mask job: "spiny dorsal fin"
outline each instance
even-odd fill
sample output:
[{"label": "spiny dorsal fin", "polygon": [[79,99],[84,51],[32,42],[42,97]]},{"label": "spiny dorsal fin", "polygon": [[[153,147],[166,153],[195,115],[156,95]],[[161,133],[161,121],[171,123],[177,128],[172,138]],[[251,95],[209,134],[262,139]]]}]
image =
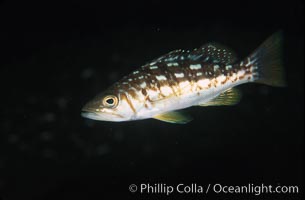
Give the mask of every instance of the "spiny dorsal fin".
[{"label": "spiny dorsal fin", "polygon": [[191,61],[195,61],[201,63],[217,63],[232,64],[237,60],[234,52],[230,49],[222,45],[215,43],[209,43],[197,49],[191,50],[193,51],[187,50],[180,50],[182,49],[172,51],[156,59],[155,59],[148,64],[153,65],[157,63],[164,62],[168,63],[170,62]]},{"label": "spiny dorsal fin", "polygon": [[231,88],[226,91],[210,101],[202,104],[199,104],[199,106],[220,106],[229,105],[233,105],[237,104],[240,100],[241,99],[241,95],[240,91],[234,88]]},{"label": "spiny dorsal fin", "polygon": [[155,116],[152,118],[166,122],[172,123],[185,124],[191,121],[192,119],[191,117],[176,111],[172,111],[172,112],[163,113]]}]

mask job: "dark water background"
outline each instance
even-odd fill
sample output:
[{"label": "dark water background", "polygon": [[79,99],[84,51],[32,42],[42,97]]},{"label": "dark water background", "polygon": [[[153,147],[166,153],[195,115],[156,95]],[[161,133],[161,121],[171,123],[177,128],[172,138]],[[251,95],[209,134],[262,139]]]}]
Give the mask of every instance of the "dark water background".
[{"label": "dark water background", "polygon": [[[19,199],[116,199],[143,199],[147,197],[160,200],[165,195],[147,195],[131,194],[128,190],[128,185],[141,183],[186,184],[195,183],[205,186],[209,183],[220,183],[228,185],[264,184],[281,185],[298,185],[303,192],[304,158],[304,35],[304,4],[299,0],[283,1],[158,1],[128,2],[52,1],[32,1],[1,1],[0,6],[1,121],[0,126],[0,199],[8,200]],[[255,84],[239,86],[243,94],[242,102],[235,107],[193,107],[186,111],[196,119],[187,125],[173,125],[154,120],[147,120],[121,123],[99,122],[81,118],[80,111],[85,102],[131,71],[155,58],[175,49],[193,49],[213,40],[233,48],[241,58],[246,56],[268,37],[279,29],[284,30],[284,60],[288,83],[287,88],[276,88]],[[301,195],[262,195],[261,199],[297,199]],[[221,196],[210,195],[186,195],[191,199]],[[223,195],[239,199],[242,195]],[[248,194],[247,199],[254,197]]]}]

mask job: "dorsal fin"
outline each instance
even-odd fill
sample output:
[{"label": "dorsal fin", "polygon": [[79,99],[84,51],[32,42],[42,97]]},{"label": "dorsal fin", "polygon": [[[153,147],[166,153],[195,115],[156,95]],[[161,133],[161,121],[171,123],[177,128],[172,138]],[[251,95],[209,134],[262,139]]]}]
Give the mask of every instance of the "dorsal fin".
[{"label": "dorsal fin", "polygon": [[198,105],[201,106],[220,106],[229,105],[233,105],[237,104],[240,100],[241,96],[241,94],[239,90],[234,88],[231,88],[222,93],[220,95],[208,102],[206,102]]},{"label": "dorsal fin", "polygon": [[192,51],[186,50],[180,50],[182,49],[172,51],[156,59],[155,59],[148,64],[152,65],[162,62],[171,62],[192,61],[196,61],[202,63],[216,63],[233,64],[237,60],[234,52],[228,48],[216,43],[209,43],[201,47]]},{"label": "dorsal fin", "polygon": [[162,62],[177,62],[185,60],[189,59],[188,58],[187,55],[192,51],[187,50],[183,50],[179,49],[180,50],[174,50],[162,56],[157,58],[150,62],[150,65],[154,65],[155,63]]},{"label": "dorsal fin", "polygon": [[215,43],[210,43],[203,45],[200,49],[200,50],[205,56],[210,58],[208,60],[213,63],[234,64],[237,60],[237,59],[236,55],[232,49],[225,47],[226,46],[214,42]]}]

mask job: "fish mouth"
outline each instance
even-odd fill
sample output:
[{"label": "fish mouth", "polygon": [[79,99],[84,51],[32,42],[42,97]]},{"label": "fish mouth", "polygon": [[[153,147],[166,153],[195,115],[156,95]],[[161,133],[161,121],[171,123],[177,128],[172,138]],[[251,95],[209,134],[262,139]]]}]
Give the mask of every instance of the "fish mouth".
[{"label": "fish mouth", "polygon": [[94,107],[91,106],[92,103],[90,102],[88,103],[83,107],[81,111],[81,115],[82,117],[95,120],[105,121],[107,120],[103,118],[105,118],[104,114],[105,113],[101,114],[95,111]]},{"label": "fish mouth", "polygon": [[82,117],[91,119],[96,120],[104,120],[106,119],[102,119],[102,117],[96,113],[87,111],[82,111],[81,114]]},{"label": "fish mouth", "polygon": [[118,114],[102,113],[101,114],[94,112],[86,111],[82,111],[81,114],[82,117],[94,120],[105,121],[124,121],[123,117],[122,116]]}]

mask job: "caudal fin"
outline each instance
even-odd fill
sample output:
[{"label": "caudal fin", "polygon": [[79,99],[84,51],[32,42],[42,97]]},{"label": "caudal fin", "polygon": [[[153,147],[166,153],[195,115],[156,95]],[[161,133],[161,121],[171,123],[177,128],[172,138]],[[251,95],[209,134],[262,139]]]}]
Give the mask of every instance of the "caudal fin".
[{"label": "caudal fin", "polygon": [[286,86],[286,82],[284,76],[284,72],[282,59],[282,55],[283,49],[282,50],[283,42],[283,33],[280,31],[271,36],[252,53],[249,58],[252,64],[253,62],[254,71],[258,77],[255,78],[255,82],[261,83],[273,86],[282,87]]}]

